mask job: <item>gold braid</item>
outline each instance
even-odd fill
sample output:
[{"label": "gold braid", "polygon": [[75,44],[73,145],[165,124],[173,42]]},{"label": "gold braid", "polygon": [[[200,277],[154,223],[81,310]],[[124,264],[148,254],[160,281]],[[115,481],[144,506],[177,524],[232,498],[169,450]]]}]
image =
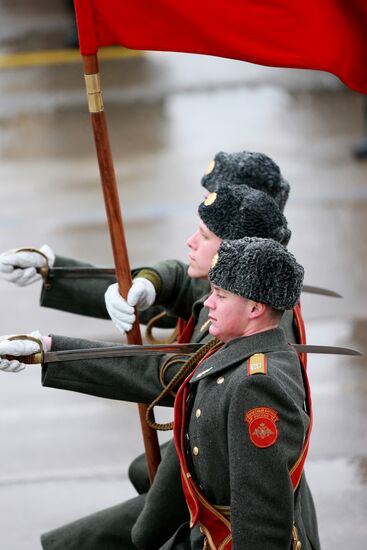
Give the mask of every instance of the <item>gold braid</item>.
[{"label": "gold braid", "polygon": [[177,325],[171,334],[167,338],[159,339],[155,338],[152,332],[155,325],[158,321],[168,314],[164,311],[163,311],[152,318],[151,318],[147,324],[146,329],[145,336],[148,341],[153,344],[171,344],[177,340],[178,332]]},{"label": "gold braid", "polygon": [[164,388],[157,398],[148,406],[146,413],[146,421],[149,426],[158,431],[167,431],[173,429],[173,422],[167,423],[156,423],[152,418],[153,409],[161,402],[164,397],[171,393],[174,388],[182,383],[182,382],[194,369],[203,357],[210,351],[222,345],[222,343],[218,338],[214,338],[206,344],[202,346],[199,350],[188,359],[172,379]]},{"label": "gold braid", "polygon": [[[165,381],[166,374],[169,368],[174,365],[183,364],[191,357],[191,354],[183,354],[181,355],[175,355],[172,357],[168,357],[164,362],[160,370],[160,381],[163,389],[167,387],[166,379]],[[170,394],[174,397],[176,396],[176,392],[172,390],[171,389]]]}]

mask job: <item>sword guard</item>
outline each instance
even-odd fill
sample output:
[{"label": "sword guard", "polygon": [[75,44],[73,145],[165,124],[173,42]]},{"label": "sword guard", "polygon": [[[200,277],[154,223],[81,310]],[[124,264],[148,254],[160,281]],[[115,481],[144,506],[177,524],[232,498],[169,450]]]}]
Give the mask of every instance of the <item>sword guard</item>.
[{"label": "sword guard", "polygon": [[9,361],[16,360],[25,364],[43,364],[44,356],[43,346],[43,342],[39,339],[35,337],[29,335],[25,335],[19,334],[21,335],[15,335],[8,338],[9,341],[16,340],[28,340],[36,342],[40,346],[40,351],[35,353],[31,355],[23,356],[15,356],[7,355],[1,356]]},{"label": "sword guard", "polygon": [[44,286],[46,289],[51,287],[50,283],[47,280],[49,271],[48,258],[42,251],[36,248],[30,247],[23,247],[15,249],[15,252],[24,252],[22,251],[36,253],[38,254],[44,258],[46,262],[45,266],[44,266],[37,268],[37,272],[41,275],[44,281]]}]

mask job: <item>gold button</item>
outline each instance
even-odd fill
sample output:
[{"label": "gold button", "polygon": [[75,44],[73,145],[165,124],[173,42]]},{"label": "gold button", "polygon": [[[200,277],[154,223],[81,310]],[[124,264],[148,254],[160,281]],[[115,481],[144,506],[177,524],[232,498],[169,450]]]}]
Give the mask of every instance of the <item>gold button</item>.
[{"label": "gold button", "polygon": [[198,418],[201,416],[201,410],[199,409],[197,409],[195,413],[197,419]]},{"label": "gold button", "polygon": [[194,448],[193,446],[193,453],[196,457],[199,453],[199,448],[195,446]]},{"label": "gold button", "polygon": [[222,384],[224,381],[224,377],[219,377],[217,380],[217,384]]}]

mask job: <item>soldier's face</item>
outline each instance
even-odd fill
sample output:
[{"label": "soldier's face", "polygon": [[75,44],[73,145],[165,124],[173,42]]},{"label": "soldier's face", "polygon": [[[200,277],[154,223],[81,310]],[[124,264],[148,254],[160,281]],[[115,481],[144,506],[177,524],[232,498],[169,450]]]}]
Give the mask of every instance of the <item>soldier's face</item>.
[{"label": "soldier's face", "polygon": [[208,317],[211,322],[209,330],[210,334],[221,339],[223,342],[227,342],[246,334],[251,322],[253,306],[253,302],[247,299],[224,290],[218,287],[212,286],[212,292],[204,303],[204,306],[208,307],[209,311]]},{"label": "soldier's face", "polygon": [[189,256],[189,262],[188,275],[193,278],[207,278],[208,272],[211,266],[211,262],[217,251],[222,240],[209,230],[205,224],[200,219],[199,228],[187,241],[187,245],[190,249]]}]

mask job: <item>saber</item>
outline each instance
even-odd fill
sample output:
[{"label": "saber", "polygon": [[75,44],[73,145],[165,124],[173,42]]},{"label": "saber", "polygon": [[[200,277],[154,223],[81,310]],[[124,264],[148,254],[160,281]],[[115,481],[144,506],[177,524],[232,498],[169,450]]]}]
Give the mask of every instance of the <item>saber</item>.
[{"label": "saber", "polygon": [[95,267],[86,267],[58,267],[50,268],[43,274],[42,270],[45,268],[40,268],[39,272],[48,279],[71,278],[95,278],[116,277],[115,268]]},{"label": "saber", "polygon": [[328,346],[300,344],[289,344],[294,348],[297,353],[302,353],[325,354],[336,355],[359,356],[365,355],[359,351],[352,348],[333,346]]},{"label": "saber", "polygon": [[[115,277],[115,268],[95,267],[91,267],[87,266],[83,267],[74,267],[69,267],[39,268],[39,272],[48,280],[63,278],[96,278]],[[321,287],[309,285],[303,285],[302,292],[320,295],[337,298],[343,298],[340,294],[332,290]]]},{"label": "saber", "polygon": [[337,298],[342,298],[342,295],[332,290],[321,287],[308,285],[303,285],[302,290],[302,292],[313,294],[320,295]]},{"label": "saber", "polygon": [[[189,344],[135,345],[119,345],[100,348],[91,348],[75,350],[70,350],[50,352],[39,352],[25,357],[5,356],[2,357],[10,360],[14,359],[27,364],[44,364],[55,363],[65,361],[74,361],[86,359],[99,359],[125,357],[129,357],[141,355],[174,354],[192,354],[198,351],[205,344],[197,343]],[[336,355],[359,356],[364,355],[357,350],[351,348],[332,346],[312,345],[290,344],[291,347],[298,353],[327,354]]]}]

